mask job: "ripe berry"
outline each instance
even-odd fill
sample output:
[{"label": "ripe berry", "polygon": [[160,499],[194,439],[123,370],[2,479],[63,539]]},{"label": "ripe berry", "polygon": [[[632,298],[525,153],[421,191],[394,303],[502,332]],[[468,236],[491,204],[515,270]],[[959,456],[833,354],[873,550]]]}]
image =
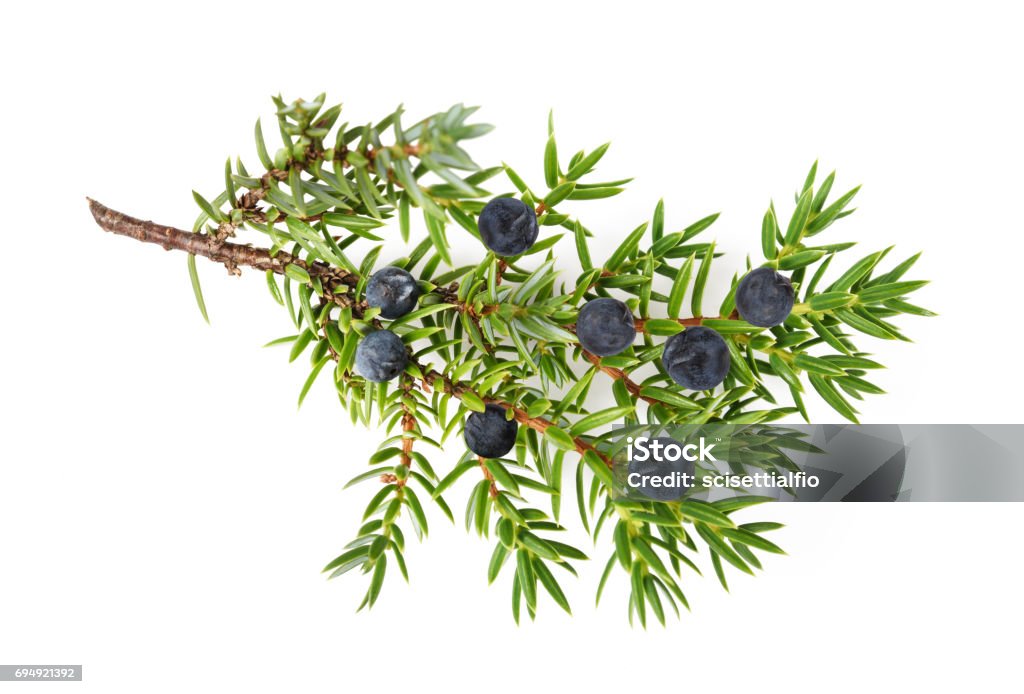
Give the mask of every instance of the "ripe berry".
[{"label": "ripe berry", "polygon": [[404,269],[392,266],[387,266],[375,272],[366,285],[365,297],[369,306],[381,308],[380,316],[384,318],[393,319],[398,318],[408,313],[415,307],[420,291],[416,281],[411,274]]},{"label": "ripe berry", "polygon": [[488,404],[484,412],[474,412],[467,418],[464,429],[464,435],[468,448],[477,455],[486,458],[499,458],[505,455],[514,447],[518,429],[518,422],[506,419],[506,410],[499,405]]},{"label": "ripe berry", "polygon": [[666,341],[662,356],[662,363],[672,380],[691,390],[706,390],[714,388],[724,381],[731,364],[730,354],[723,338],[715,331],[706,327],[699,326],[687,328],[684,332],[672,336]]},{"label": "ripe berry", "polygon": [[478,228],[484,244],[495,253],[501,256],[516,256],[526,251],[536,242],[539,230],[536,213],[530,206],[515,198],[502,197],[491,200],[484,208],[478,217]]},{"label": "ripe berry", "polygon": [[782,324],[790,313],[794,305],[794,292],[790,280],[769,267],[760,267],[751,271],[740,281],[735,294],[735,302],[738,313],[748,323],[761,327],[772,327]]},{"label": "ripe berry", "polygon": [[393,332],[386,330],[378,330],[365,336],[356,348],[356,368],[359,374],[369,381],[376,382],[385,382],[393,379],[403,372],[408,362],[408,354],[405,346],[400,338]]},{"label": "ripe berry", "polygon": [[598,356],[610,356],[620,353],[633,343],[636,333],[634,317],[624,302],[611,298],[598,298],[587,302],[579,311],[576,326],[577,336],[583,348]]}]

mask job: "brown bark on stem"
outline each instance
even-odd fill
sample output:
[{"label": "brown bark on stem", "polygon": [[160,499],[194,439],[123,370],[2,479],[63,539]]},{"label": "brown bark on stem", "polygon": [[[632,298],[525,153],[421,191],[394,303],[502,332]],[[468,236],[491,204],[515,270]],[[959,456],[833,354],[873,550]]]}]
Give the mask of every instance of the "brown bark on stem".
[{"label": "brown bark on stem", "polygon": [[272,255],[268,250],[225,241],[209,235],[187,231],[145,220],[141,220],[111,209],[93,199],[88,199],[90,211],[98,225],[106,231],[143,242],[156,244],[167,250],[179,250],[223,264],[232,272],[243,266],[284,275],[286,266],[292,264],[302,267],[313,277],[319,277],[329,289],[342,284],[355,286],[359,278],[348,271],[319,262],[309,263],[282,250]]},{"label": "brown bark on stem", "polygon": [[641,394],[641,386],[632,380],[627,372],[621,369],[601,365],[601,358],[594,354],[583,350],[582,354],[589,362],[598,367],[600,371],[604,373],[613,379],[622,381],[630,394],[635,398],[639,398],[650,404],[659,404],[658,400]]}]

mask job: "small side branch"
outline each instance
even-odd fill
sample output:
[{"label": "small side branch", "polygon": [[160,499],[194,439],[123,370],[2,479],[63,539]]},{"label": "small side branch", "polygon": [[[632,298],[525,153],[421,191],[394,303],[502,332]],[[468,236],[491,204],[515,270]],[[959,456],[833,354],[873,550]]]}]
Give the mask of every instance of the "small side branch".
[{"label": "small side branch", "polygon": [[486,459],[482,456],[477,456],[478,462],[484,477],[490,484],[489,489],[489,494],[491,498],[496,499],[498,496],[499,492],[493,476],[486,466]]},{"label": "small side branch", "polygon": [[357,276],[342,269],[318,262],[309,263],[282,250],[272,254],[266,249],[228,242],[211,235],[187,231],[145,220],[141,220],[111,209],[93,199],[88,199],[90,211],[98,225],[106,231],[131,238],[141,242],[157,244],[167,250],[176,250],[207,258],[215,262],[222,263],[232,271],[244,267],[285,275],[285,266],[292,264],[304,268],[312,276],[319,277],[329,289],[342,284],[353,286],[359,281]]},{"label": "small side branch", "polygon": [[602,365],[600,357],[583,349],[583,354],[586,359],[603,373],[615,380],[621,380],[630,394],[635,398],[639,398],[652,405],[656,404],[660,401],[650,397],[642,395],[642,387],[631,379],[628,373],[621,369]]},{"label": "small side branch", "polygon": [[[453,381],[447,376],[433,369],[428,369],[414,360],[414,364],[424,373],[421,386],[426,392],[432,387],[460,400],[465,392],[473,390],[461,382]],[[478,396],[488,404],[494,404],[512,411],[515,420],[520,424],[543,434],[551,426],[555,423],[542,417],[532,417],[523,409],[503,400],[489,397]],[[590,451],[594,452],[608,467],[612,467],[612,460],[593,445],[587,442],[580,437],[573,437],[574,450],[581,456]]]}]

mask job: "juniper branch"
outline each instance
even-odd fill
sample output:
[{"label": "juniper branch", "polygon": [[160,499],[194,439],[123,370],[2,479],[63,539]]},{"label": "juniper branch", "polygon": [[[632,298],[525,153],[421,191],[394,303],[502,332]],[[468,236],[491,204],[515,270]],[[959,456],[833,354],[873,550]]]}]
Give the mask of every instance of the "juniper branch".
[{"label": "juniper branch", "polygon": [[[613,494],[611,433],[594,431],[615,420],[658,426],[720,422],[763,425],[796,412],[808,418],[803,402],[805,381],[841,416],[857,421],[851,400],[882,391],[864,376],[881,365],[858,348],[847,330],[881,339],[906,339],[891,318],[932,313],[905,300],[925,282],[902,280],[917,255],[882,273],[876,270],[888,249],[861,258],[828,284],[825,279],[830,263],[853,243],[815,245],[813,238],[849,213],[857,187],[829,203],[834,171],[816,187],[816,163],[795,197],[797,207],[784,229],[772,203],[762,220],[761,245],[767,269],[792,273],[787,279],[801,295],[783,323],[765,329],[740,320],[736,296],[739,272],[716,315],[702,306],[712,264],[718,256],[714,244],[696,240],[719,216],[710,214],[677,232],[666,232],[664,205],[659,202],[650,221],[636,227],[604,261],[594,263],[587,240],[594,234],[564,206],[618,195],[630,179],[594,182],[591,175],[609,145],[578,152],[562,164],[551,120],[543,159],[546,192],[530,187],[510,165],[480,169],[460,145],[491,127],[466,121],[475,109],[458,105],[403,128],[401,107],[375,124],[353,127],[338,123],[340,106],[325,109],[323,94],[312,101],[275,102],[283,146],[271,156],[258,121],[255,146],[265,173],[251,176],[239,160],[225,168],[225,189],[210,201],[193,193],[201,212],[192,232],[134,218],[89,200],[95,222],[107,231],[223,264],[234,275],[244,266],[267,273],[271,295],[287,309],[298,333],[274,342],[291,344],[291,360],[309,350],[311,367],[299,402],[328,363],[334,363],[334,387],[355,422],[371,423],[374,406],[391,435],[370,459],[371,469],[349,482],[377,479],[384,484],[371,500],[356,538],[325,570],[336,576],[358,567],[371,578],[361,607],[375,604],[391,558],[406,577],[402,523],[425,536],[427,520],[412,481],[452,519],[442,493],[474,466],[484,473],[467,500],[467,525],[498,536],[487,577],[493,582],[508,559],[514,557],[513,614],[535,616],[539,585],[567,612],[569,604],[548,564],[576,573],[571,562],[588,558],[580,550],[540,535],[558,529],[566,455],[577,455],[576,494],[581,521],[596,540],[606,520],[614,520],[614,552],[601,579],[598,596],[616,563],[630,575],[630,614],[645,624],[648,611],[664,622],[663,601],[689,607],[680,586],[682,566],[698,570],[686,554],[705,544],[723,586],[725,564],[748,573],[761,566],[753,550],[782,551],[759,535],[777,524],[734,525],[731,514],[754,502],[742,499],[706,504],[686,498],[674,505],[625,500]],[[480,240],[479,217],[490,194],[481,185],[503,173],[545,234],[532,248],[513,258],[487,253],[480,264],[454,267],[447,225],[452,224]],[[381,246],[371,248],[357,265],[346,254],[354,244],[384,240],[376,232],[395,218],[403,241],[410,240],[415,209],[422,211],[426,237],[392,265],[419,274],[419,308],[388,324],[366,300],[366,284],[377,267]],[[416,443],[443,444],[469,414],[496,404],[520,425],[513,458],[480,458],[468,452],[441,478]],[[716,388],[684,392],[662,365],[659,339],[699,327],[718,332],[730,353],[729,370]],[[634,330],[644,339],[609,358],[582,347],[578,320],[580,303],[615,295],[625,297]],[[368,382],[354,367],[354,353],[367,335],[384,329],[398,335],[409,355],[396,387]],[[557,284],[554,248],[565,231],[573,239],[582,272],[574,282]],[[589,397],[597,371],[609,377],[617,406],[595,411]],[[246,227],[271,242],[268,248],[229,241]],[[788,457],[770,445],[762,469],[787,469]],[[551,515],[526,504],[526,490],[550,497]],[[794,405],[778,405],[773,390],[778,378]],[[439,443],[430,439],[424,428],[432,423],[443,433]],[[204,306],[196,277],[192,278],[198,302]],[[691,316],[682,315],[686,295]],[[531,268],[532,255],[545,259]]]},{"label": "juniper branch", "polygon": [[287,265],[294,265],[304,269],[313,277],[321,278],[329,289],[343,284],[353,288],[358,281],[358,276],[341,268],[333,267],[321,261],[308,262],[299,257],[280,250],[273,254],[267,249],[228,242],[209,234],[192,232],[146,220],[141,220],[110,208],[92,199],[87,197],[91,214],[98,225],[106,231],[142,242],[159,245],[168,251],[175,250],[206,258],[214,262],[224,264],[231,272],[243,266],[284,276]]}]

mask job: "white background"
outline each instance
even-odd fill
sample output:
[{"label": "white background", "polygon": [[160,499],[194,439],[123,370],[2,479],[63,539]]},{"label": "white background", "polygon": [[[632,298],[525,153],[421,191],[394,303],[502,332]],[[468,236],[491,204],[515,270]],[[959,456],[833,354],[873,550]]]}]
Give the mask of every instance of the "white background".
[{"label": "white background", "polygon": [[[220,267],[201,266],[213,326],[201,322],[188,285],[185,259],[99,232],[86,212],[86,194],[134,215],[188,227],[196,215],[189,190],[217,193],[226,156],[240,154],[256,168],[250,130],[257,115],[272,123],[271,93],[310,97],[326,89],[354,122],[366,122],[404,101],[412,118],[465,100],[499,128],[470,148],[480,163],[507,161],[538,182],[547,110],[554,107],[563,152],[614,140],[600,171],[638,177],[627,195],[579,208],[606,252],[665,196],[670,228],[722,210],[712,233],[726,252],[708,294],[715,298],[745,253],[758,253],[760,216],[771,197],[786,211],[811,160],[839,169],[837,191],[864,182],[857,214],[828,231],[832,241],[859,240],[864,253],[896,243],[893,258],[926,251],[913,276],[935,280],[917,298],[942,316],[905,321],[915,344],[876,343],[887,394],[862,407],[865,422],[1019,422],[1019,319],[1022,189],[1021,16],[1013,4],[771,3],[679,9],[636,1],[612,5],[555,3],[302,4],[296,3],[34,4],[8,8],[2,45],[4,241],[0,376],[0,663],[84,663],[87,680],[75,691],[350,691],[376,685],[387,691],[425,686],[452,691],[609,691],[611,687],[791,691],[911,687],[1017,689],[1020,619],[1019,505],[826,505],[750,510],[746,518],[783,520],[790,526],[775,537],[790,551],[754,580],[734,574],[731,596],[708,577],[687,585],[694,611],[664,630],[628,628],[622,579],[610,585],[605,604],[593,610],[593,590],[609,548],[602,542],[571,591],[574,618],[545,603],[537,623],[516,628],[508,611],[509,575],[487,589],[484,571],[491,546],[434,516],[431,539],[408,550],[412,585],[391,578],[372,613],[353,614],[365,583],[353,575],[328,584],[317,571],[351,537],[371,487],[340,492],[341,483],[362,468],[381,435],[351,428],[324,380],[296,413],[303,368],[260,344],[288,332],[288,318],[270,301],[258,272],[231,280]],[[816,421],[836,420],[826,407],[814,404]],[[441,470],[458,454],[454,448],[434,461]],[[458,514],[466,487],[449,494]]]}]

